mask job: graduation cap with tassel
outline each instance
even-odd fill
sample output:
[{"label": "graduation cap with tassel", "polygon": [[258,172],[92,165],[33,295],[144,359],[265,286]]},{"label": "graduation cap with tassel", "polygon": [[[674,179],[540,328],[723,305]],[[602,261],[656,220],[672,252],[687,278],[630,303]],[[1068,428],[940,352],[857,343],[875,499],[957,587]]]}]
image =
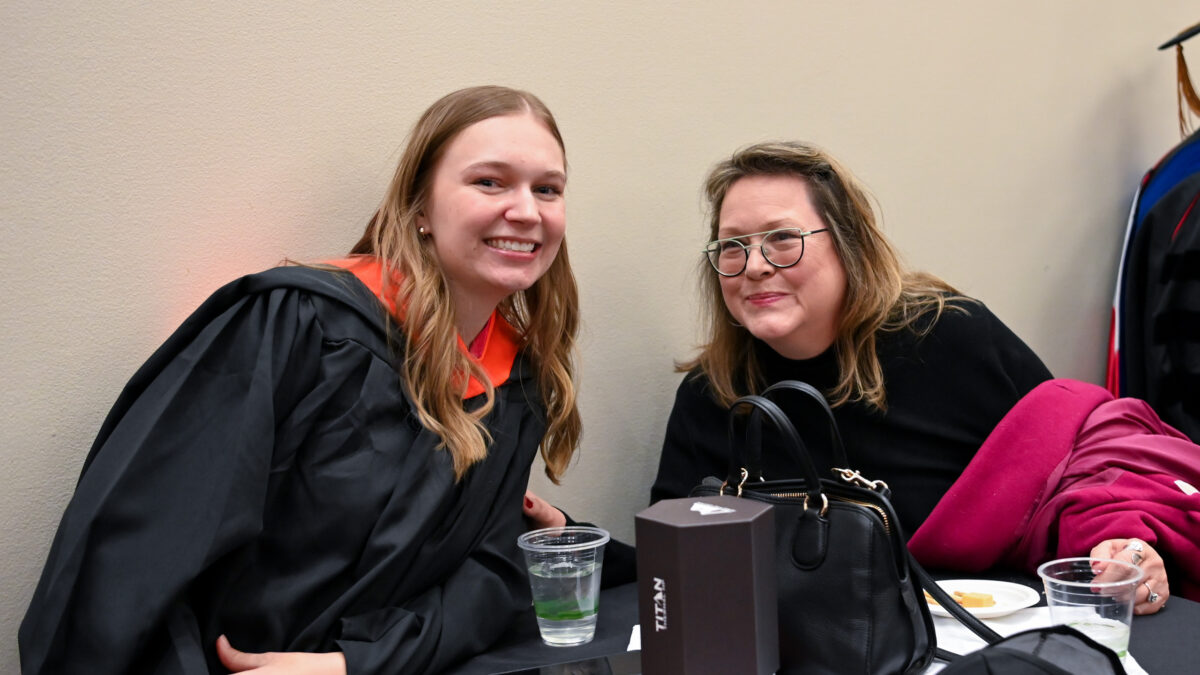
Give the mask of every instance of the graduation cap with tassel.
[{"label": "graduation cap with tassel", "polygon": [[1186,29],[1157,48],[1161,50],[1174,46],[1176,52],[1177,74],[1177,93],[1179,121],[1181,137],[1187,137],[1190,131],[1189,116],[1185,112],[1185,105],[1192,115],[1200,117],[1200,98],[1192,84],[1183,53],[1182,43],[1188,39],[1200,33],[1200,23]]}]

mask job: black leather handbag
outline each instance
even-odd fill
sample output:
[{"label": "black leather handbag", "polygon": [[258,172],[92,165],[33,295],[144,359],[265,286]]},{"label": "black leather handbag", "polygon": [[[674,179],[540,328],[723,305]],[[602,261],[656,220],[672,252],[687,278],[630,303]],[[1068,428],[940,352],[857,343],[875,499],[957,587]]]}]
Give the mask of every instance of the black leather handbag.
[{"label": "black leather handbag", "polygon": [[[937,652],[933,622],[922,589],[922,583],[941,604],[989,643],[1001,638],[960,607],[922,571],[910,556],[885,483],[868,479],[849,467],[833,414],[822,394],[806,383],[786,380],[769,388],[760,396],[746,396],[735,401],[730,412],[731,476],[724,480],[712,476],[692,491],[692,496],[730,494],[771,504],[775,509],[781,675],[916,673],[928,666]],[[820,404],[828,415],[833,443],[834,478],[821,478],[804,442],[784,412],[769,397],[785,390],[802,393]],[[761,425],[764,417],[782,434],[785,447],[772,450],[791,453],[803,476],[797,479],[764,481],[761,474]],[[745,420],[745,433],[737,433],[738,422]],[[750,408],[748,417],[736,414],[743,408]]]}]

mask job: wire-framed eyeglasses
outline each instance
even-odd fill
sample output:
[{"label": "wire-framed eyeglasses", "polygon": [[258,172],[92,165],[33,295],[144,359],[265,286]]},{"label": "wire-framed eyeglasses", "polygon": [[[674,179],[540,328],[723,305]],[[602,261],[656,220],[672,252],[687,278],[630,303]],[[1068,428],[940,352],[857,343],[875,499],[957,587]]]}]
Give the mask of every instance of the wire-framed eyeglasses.
[{"label": "wire-framed eyeglasses", "polygon": [[[796,265],[803,257],[806,238],[811,235],[826,232],[828,228],[806,231],[796,228],[784,228],[768,231],[715,240],[708,243],[704,250],[709,261],[716,272],[722,276],[733,277],[740,275],[746,268],[751,248],[759,248],[765,260],[775,268],[786,268]],[[761,237],[759,244],[747,244],[742,241],[754,237]]]}]

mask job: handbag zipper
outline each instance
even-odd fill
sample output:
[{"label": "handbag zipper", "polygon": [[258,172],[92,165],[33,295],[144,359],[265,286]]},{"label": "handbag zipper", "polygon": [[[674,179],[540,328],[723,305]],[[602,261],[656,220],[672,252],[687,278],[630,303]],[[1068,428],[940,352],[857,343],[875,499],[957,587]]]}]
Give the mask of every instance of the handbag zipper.
[{"label": "handbag zipper", "polygon": [[890,522],[886,514],[882,508],[874,504],[857,500],[846,498],[840,498],[835,496],[834,499],[855,504],[869,508],[875,511],[880,517],[884,525],[885,533],[891,534]]}]

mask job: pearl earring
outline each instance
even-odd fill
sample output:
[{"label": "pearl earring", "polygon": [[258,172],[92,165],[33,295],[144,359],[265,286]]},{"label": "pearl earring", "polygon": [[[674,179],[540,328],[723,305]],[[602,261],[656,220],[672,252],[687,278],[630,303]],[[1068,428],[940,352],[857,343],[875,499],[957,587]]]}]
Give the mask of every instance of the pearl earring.
[{"label": "pearl earring", "polygon": [[424,226],[422,226],[418,228],[418,233],[423,236],[426,234],[426,230]]}]

